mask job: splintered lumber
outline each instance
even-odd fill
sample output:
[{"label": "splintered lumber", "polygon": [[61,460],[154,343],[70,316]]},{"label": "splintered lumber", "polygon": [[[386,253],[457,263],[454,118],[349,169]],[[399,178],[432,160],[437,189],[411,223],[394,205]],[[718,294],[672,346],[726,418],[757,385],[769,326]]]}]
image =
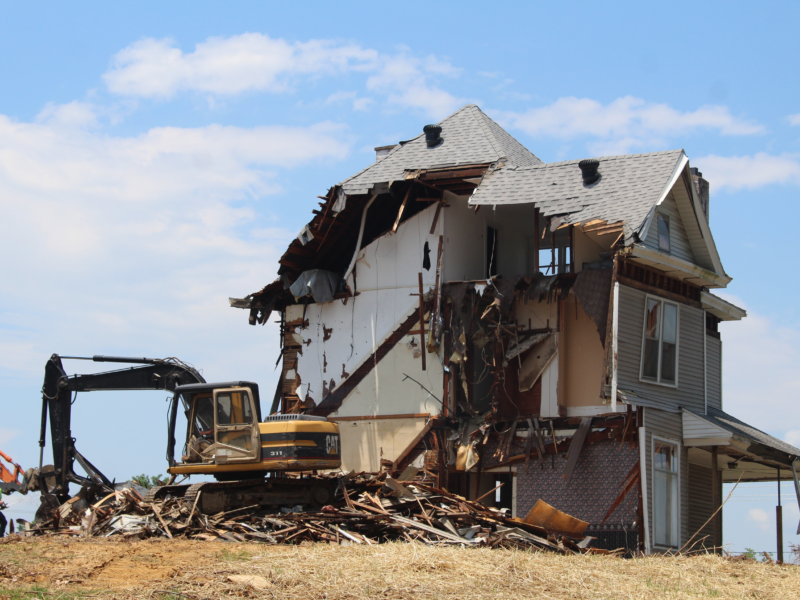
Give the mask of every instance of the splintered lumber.
[{"label": "splintered lumber", "polygon": [[586,524],[551,507],[551,519],[513,518],[504,510],[490,508],[442,489],[424,484],[426,473],[415,477],[407,470],[401,483],[384,472],[351,474],[338,478],[320,475],[320,479],[335,478],[338,491],[329,505],[322,507],[267,507],[255,504],[210,515],[201,514],[197,509],[197,496],[190,498],[167,496],[146,502],[136,491],[126,489],[109,494],[97,502],[84,490],[59,507],[59,521],[45,521],[22,535],[117,536],[127,540],[154,537],[180,538],[206,541],[253,542],[268,544],[298,544],[311,541],[324,543],[370,545],[394,541],[421,541],[428,545],[455,544],[493,548],[534,548],[567,554],[595,551],[579,545]]}]

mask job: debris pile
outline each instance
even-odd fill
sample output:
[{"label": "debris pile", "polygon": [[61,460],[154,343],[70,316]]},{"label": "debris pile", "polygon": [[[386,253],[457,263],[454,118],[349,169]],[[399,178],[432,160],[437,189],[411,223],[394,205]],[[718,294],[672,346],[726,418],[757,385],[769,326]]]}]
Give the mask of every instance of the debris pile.
[{"label": "debris pile", "polygon": [[593,538],[551,530],[511,516],[504,510],[499,510],[428,485],[417,479],[403,483],[384,474],[360,474],[341,477],[335,502],[314,512],[307,512],[300,506],[269,511],[254,505],[211,515],[202,514],[187,499],[168,496],[149,503],[136,489],[128,488],[112,492],[93,504],[87,504],[80,493],[59,507],[53,517],[34,528],[29,534],[92,536],[120,536],[127,539],[152,537],[185,538],[211,541],[260,542],[271,544],[297,544],[303,542],[325,542],[342,545],[359,544],[369,545],[392,541],[420,541],[427,544],[460,544],[471,546],[542,549],[568,554],[587,552],[608,553],[588,546]]}]

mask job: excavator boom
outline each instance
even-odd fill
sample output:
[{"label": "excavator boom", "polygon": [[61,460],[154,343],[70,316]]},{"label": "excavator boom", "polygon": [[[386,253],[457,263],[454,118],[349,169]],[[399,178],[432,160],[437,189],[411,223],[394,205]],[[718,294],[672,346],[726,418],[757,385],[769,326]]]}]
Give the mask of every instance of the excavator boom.
[{"label": "excavator boom", "polygon": [[[81,485],[99,485],[111,487],[111,483],[101,472],[75,449],[75,440],[71,433],[71,408],[74,396],[77,392],[134,390],[173,390],[180,385],[206,382],[199,372],[189,365],[175,358],[159,359],[105,356],[98,355],[91,357],[63,357],[53,353],[45,367],[45,376],[42,391],[42,407],[40,437],[40,472],[42,467],[48,416],[50,424],[54,471],[46,476],[56,483],[50,491],[58,496],[67,496],[70,481]],[[141,365],[100,373],[68,376],[63,366],[62,359],[90,360],[94,362],[126,363]],[[75,473],[73,465],[76,459],[89,477],[83,477]]]}]

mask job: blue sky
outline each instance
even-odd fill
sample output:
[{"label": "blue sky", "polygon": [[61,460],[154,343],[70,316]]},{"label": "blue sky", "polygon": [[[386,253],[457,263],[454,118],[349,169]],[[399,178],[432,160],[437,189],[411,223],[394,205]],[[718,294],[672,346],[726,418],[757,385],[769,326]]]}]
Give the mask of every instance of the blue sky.
[{"label": "blue sky", "polygon": [[[797,360],[800,353],[798,279],[784,274],[792,268],[800,179],[800,98],[796,65],[798,5],[790,3],[619,3],[556,5],[508,2],[495,6],[469,2],[337,3],[85,3],[75,6],[0,2],[0,250],[0,377],[3,382],[0,446],[26,466],[36,464],[42,367],[50,353],[177,356],[202,368],[208,379],[254,379],[269,391],[274,386],[277,339],[273,326],[247,327],[245,313],[228,308],[227,298],[252,292],[273,279],[279,254],[316,205],[316,195],[374,160],[373,147],[409,138],[466,103],[475,102],[544,161],[682,148],[711,183],[711,226],[727,272],[735,278],[725,296],[749,310],[748,320],[723,327],[725,409],[754,425],[800,445]],[[80,397],[73,421],[79,448],[109,474],[122,480],[135,473],[164,471],[162,423],[164,394],[148,393],[124,397]],[[773,549],[775,486],[740,486],[725,510],[725,535],[732,548]],[[793,531],[800,515],[788,485],[784,494],[787,540],[799,543]]]}]

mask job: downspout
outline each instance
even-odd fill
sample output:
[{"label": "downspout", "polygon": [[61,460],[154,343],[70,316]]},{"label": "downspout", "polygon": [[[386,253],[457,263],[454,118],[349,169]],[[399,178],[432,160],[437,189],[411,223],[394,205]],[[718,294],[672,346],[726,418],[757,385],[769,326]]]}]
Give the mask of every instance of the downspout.
[{"label": "downspout", "polygon": [[[800,460],[796,459],[792,463],[793,478],[794,482],[797,499],[798,503],[798,507],[800,507],[800,480],[798,477],[798,471],[797,466]],[[797,529],[797,535],[800,535],[800,522]]]},{"label": "downspout", "polygon": [[357,258],[361,248],[367,213],[369,208],[378,195],[377,193],[374,193],[367,202],[363,210],[355,251],[347,270],[346,271],[343,278],[346,281],[354,269]]},{"label": "downspout", "polygon": [[614,280],[612,316],[612,368],[611,391],[611,404],[612,412],[616,412],[617,406],[617,372],[618,334],[619,312],[619,282]]},{"label": "downspout", "polygon": [[[702,327],[703,343],[704,365],[704,412],[707,416],[708,412],[708,404],[707,381],[707,344],[706,323],[705,325],[706,317],[706,313],[707,312],[703,311],[703,320]],[[721,382],[720,384],[720,390],[721,388]]]},{"label": "downspout", "polygon": [[[640,466],[640,482],[642,494],[643,512],[643,522],[645,554],[650,554],[649,517],[648,498],[648,486],[646,462],[647,451],[646,446],[646,430],[644,426],[638,429],[639,436]],[[637,407],[638,411],[642,407]]]}]

